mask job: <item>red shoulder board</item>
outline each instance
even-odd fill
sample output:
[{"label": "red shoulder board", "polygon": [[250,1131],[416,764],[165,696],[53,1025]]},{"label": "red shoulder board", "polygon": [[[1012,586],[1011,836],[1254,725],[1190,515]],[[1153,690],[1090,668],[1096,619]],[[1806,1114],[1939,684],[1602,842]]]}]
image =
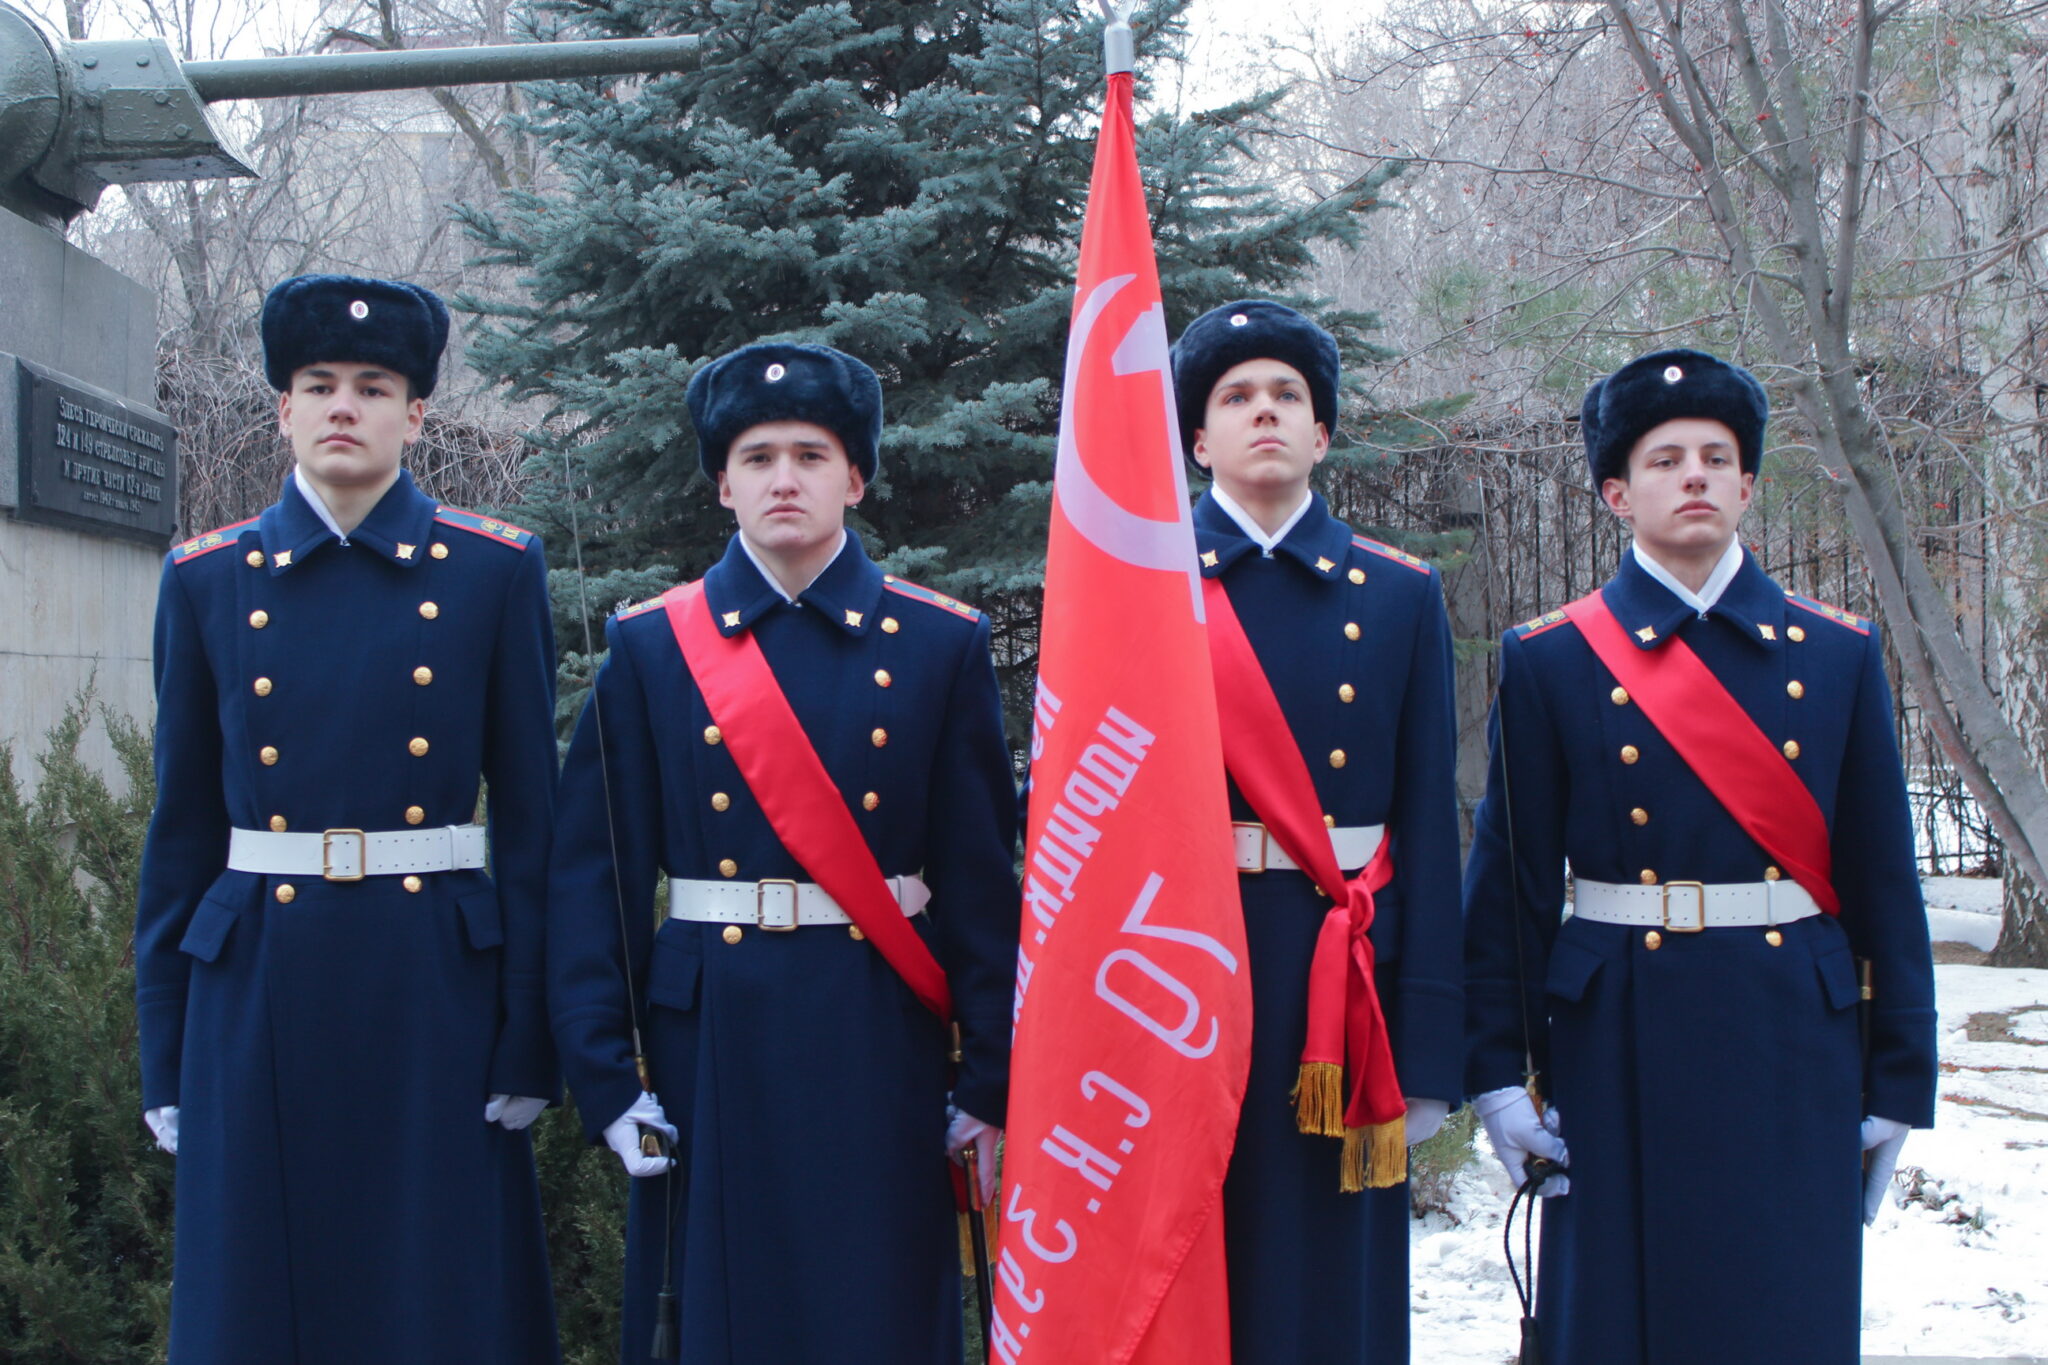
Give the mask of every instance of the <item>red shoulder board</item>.
[{"label": "red shoulder board", "polygon": [[438,523],[459,529],[524,550],[535,540],[533,533],[507,523],[464,510],[446,506],[438,506],[435,519]]},{"label": "red shoulder board", "polygon": [[980,619],[981,613],[975,608],[952,597],[906,581],[892,575],[885,575],[885,587],[891,592],[934,606],[971,621]]},{"label": "red shoulder board", "polygon": [[208,532],[173,546],[170,552],[173,563],[182,564],[237,542],[239,530],[256,522],[258,517],[251,517]]},{"label": "red shoulder board", "polygon": [[1871,621],[1833,606],[1788,590],[1785,595],[1789,602],[1809,612],[1835,622],[1863,635],[1869,635],[1871,628]]},{"label": "red shoulder board", "polygon": [[1523,622],[1512,629],[1517,638],[1526,639],[1555,628],[1568,620],[1567,614],[1560,608]]},{"label": "red shoulder board", "polygon": [[1426,574],[1431,570],[1429,564],[1418,557],[1380,542],[1354,535],[1352,542],[1354,547]]}]

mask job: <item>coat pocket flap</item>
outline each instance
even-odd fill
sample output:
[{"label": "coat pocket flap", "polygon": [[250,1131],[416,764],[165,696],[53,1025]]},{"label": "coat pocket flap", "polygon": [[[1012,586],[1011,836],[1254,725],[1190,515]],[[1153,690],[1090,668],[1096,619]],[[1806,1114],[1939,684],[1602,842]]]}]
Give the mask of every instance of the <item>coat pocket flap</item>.
[{"label": "coat pocket flap", "polygon": [[181,951],[203,962],[211,963],[217,960],[240,914],[239,898],[215,892],[203,899],[195,909],[179,947]]},{"label": "coat pocket flap", "polygon": [[457,903],[463,917],[469,941],[474,948],[482,950],[503,946],[504,938],[501,910],[496,888],[487,886],[467,892],[457,897]]},{"label": "coat pocket flap", "polygon": [[647,998],[652,1004],[680,1011],[687,1011],[695,1007],[701,967],[701,949],[694,935],[686,933],[661,933],[655,938],[648,971]]},{"label": "coat pocket flap", "polygon": [[1604,960],[1597,952],[1559,936],[1550,953],[1546,987],[1547,994],[1559,999],[1575,1002],[1582,1000]]},{"label": "coat pocket flap", "polygon": [[1831,1007],[1836,1010],[1848,1009],[1860,1002],[1860,992],[1854,956],[1846,946],[1816,956],[1815,963],[1826,997]]}]

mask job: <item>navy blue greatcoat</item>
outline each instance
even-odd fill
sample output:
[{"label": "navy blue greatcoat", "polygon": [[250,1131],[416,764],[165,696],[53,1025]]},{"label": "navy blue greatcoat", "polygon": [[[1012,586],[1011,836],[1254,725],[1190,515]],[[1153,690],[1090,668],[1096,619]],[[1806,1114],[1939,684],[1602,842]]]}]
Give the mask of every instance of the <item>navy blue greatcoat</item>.
[{"label": "navy blue greatcoat", "polygon": [[[1454,759],[1455,732],[1450,635],[1438,576],[1421,560],[1359,536],[1329,514],[1320,496],[1270,555],[1265,554],[1207,494],[1193,512],[1204,576],[1220,577],[1308,763],[1326,813],[1340,826],[1388,826],[1394,880],[1374,898],[1377,981],[1404,1095],[1455,1102],[1460,1092],[1463,1014]],[[1379,1365],[1409,1359],[1408,1187],[1339,1193],[1339,1141],[1300,1134],[1291,1097],[1305,1039],[1307,984],[1315,939],[1329,905],[1299,870],[1240,875],[1254,1008],[1252,1064],[1224,1198],[1234,1360],[1241,1365],[1285,1365],[1299,1361]],[[1258,818],[1232,784],[1233,820]],[[1232,707],[1219,698],[1226,725]]]},{"label": "navy blue greatcoat", "polygon": [[[1782,591],[1746,553],[1741,570],[1706,616],[1698,616],[1627,556],[1603,598],[1640,650],[1684,639],[1773,743],[1782,745],[1827,820],[1841,912],[1784,924],[1776,947],[1762,927],[1663,932],[1564,918],[1565,874],[1614,883],[1756,883],[1779,878],[1771,858],[1717,802],[1557,611],[1516,628],[1503,637],[1489,782],[1466,879],[1471,1047],[1467,1085],[1474,1094],[1522,1082],[1524,1032],[1514,920],[1519,915],[1530,1043],[1571,1152],[1570,1195],[1545,1201],[1538,1311],[1550,1365],[1725,1365],[1733,1361],[1850,1365],[1858,1359],[1860,1262],[1859,1119],[1870,1113],[1919,1127],[1931,1124],[1936,1070],[1930,951],[1880,643],[1869,622]],[[1871,1061],[1859,1064],[1856,956],[1874,961]]]},{"label": "navy blue greatcoat", "polygon": [[[664,609],[642,605],[607,624],[608,655],[565,762],[552,882],[550,973],[555,1029],[570,1087],[592,1141],[637,1098],[624,975],[633,980],[656,1093],[680,1134],[675,1175],[634,1180],[629,1219],[622,1360],[645,1360],[668,1228],[680,1307],[681,1360],[698,1365],[956,1365],[962,1355],[959,1262],[944,1138],[949,1046],[939,1024],[873,947],[835,924],[770,932],[654,917],[661,878],[809,879],[769,826],[687,669]],[[953,1093],[961,1109],[994,1124],[1004,1119],[1019,898],[1013,867],[1014,790],[985,618],[969,607],[882,575],[854,537],[793,606],[765,581],[736,538],[703,581],[708,604],[726,635],[750,631],[886,876],[921,872],[933,898],[917,925],[947,973],[964,1044]]]},{"label": "navy blue greatcoat", "polygon": [[[436,505],[404,474],[345,543],[328,531],[292,484],[261,516],[174,547],[162,576],[155,634],[158,799],[145,847],[135,934],[144,1107],[178,1105],[177,1241],[169,1358],[180,1365],[443,1365],[452,1360],[550,1362],[558,1357],[530,1139],[482,1119],[490,1093],[551,1097],[559,1086],[545,1012],[543,900],[555,770],[552,640],[541,549],[527,533]],[[424,874],[416,893],[389,875],[348,883],[225,870],[230,830],[393,830],[471,823],[477,810],[480,776],[488,782],[492,869]]]}]

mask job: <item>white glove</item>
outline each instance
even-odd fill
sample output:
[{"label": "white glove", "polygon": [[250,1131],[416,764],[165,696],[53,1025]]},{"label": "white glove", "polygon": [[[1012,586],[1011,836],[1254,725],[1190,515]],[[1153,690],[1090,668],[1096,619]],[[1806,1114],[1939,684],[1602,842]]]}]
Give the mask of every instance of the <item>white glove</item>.
[{"label": "white glove", "polygon": [[1897,1167],[1901,1148],[1910,1129],[1908,1125],[1886,1118],[1871,1116],[1864,1119],[1861,1125],[1862,1148],[1868,1154],[1863,1193],[1863,1220],[1866,1226],[1872,1224],[1883,1205]]},{"label": "white glove", "polygon": [[642,1127],[650,1127],[664,1131],[672,1144],[676,1140],[677,1130],[668,1122],[657,1096],[644,1091],[621,1117],[605,1128],[603,1135],[605,1142],[621,1159],[627,1173],[636,1178],[665,1174],[673,1164],[673,1159],[646,1155],[641,1148]]},{"label": "white glove", "polygon": [[945,1140],[947,1158],[958,1161],[963,1150],[971,1144],[975,1149],[980,1201],[983,1208],[994,1202],[996,1190],[997,1172],[996,1148],[1003,1131],[949,1105],[949,1120]]},{"label": "white glove", "polygon": [[[1542,1156],[1567,1167],[1570,1163],[1567,1147],[1560,1137],[1561,1119],[1555,1105],[1539,1116],[1524,1086],[1511,1086],[1487,1092],[1473,1099],[1473,1106],[1482,1121],[1490,1141],[1518,1191],[1528,1178],[1523,1165],[1530,1156]],[[1541,1198],[1569,1194],[1568,1177],[1560,1175],[1545,1182],[1536,1192]]]},{"label": "white glove", "polygon": [[518,1131],[529,1127],[548,1106],[547,1099],[505,1094],[491,1094],[484,1112],[485,1123],[497,1122],[510,1131]]},{"label": "white glove", "polygon": [[153,1108],[145,1111],[144,1118],[160,1149],[175,1156],[178,1150],[178,1106],[172,1105]]},{"label": "white glove", "polygon": [[1411,1147],[1428,1140],[1439,1131],[1450,1111],[1450,1105],[1443,1100],[1406,1097],[1405,1142]]}]

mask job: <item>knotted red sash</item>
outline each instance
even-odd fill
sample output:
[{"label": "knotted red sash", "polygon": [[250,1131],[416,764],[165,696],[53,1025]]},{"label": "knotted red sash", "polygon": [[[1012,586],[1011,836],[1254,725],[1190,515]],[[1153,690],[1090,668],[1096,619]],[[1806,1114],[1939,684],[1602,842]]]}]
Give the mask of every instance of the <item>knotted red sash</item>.
[{"label": "knotted red sash", "polygon": [[799,722],[750,631],[727,639],[715,626],[700,579],[672,589],[662,598],[675,639],[744,780],[783,846],[850,917],[916,995],[943,1022],[950,1022],[950,993],[943,969],[905,915],[837,788]]},{"label": "knotted red sash", "polygon": [[1785,869],[1828,915],[1839,914],[1840,900],[1831,880],[1831,844],[1825,818],[1810,791],[1795,773],[1786,757],[1682,639],[1672,638],[1651,651],[1637,648],[1597,591],[1562,608],[1569,620],[1651,723],[1738,824]]},{"label": "knotted red sash", "polygon": [[1207,578],[1203,585],[1225,763],[1232,779],[1286,853],[1324,889],[1343,888],[1325,916],[1311,960],[1306,1041],[1295,1095],[1300,1131],[1345,1139],[1339,1187],[1347,1192],[1391,1186],[1406,1178],[1405,1107],[1374,976],[1376,960],[1369,933],[1374,917],[1374,893],[1391,881],[1390,840],[1384,839],[1374,857],[1356,877],[1345,879],[1338,865],[1311,776],[1275,694],[1220,580]]}]

